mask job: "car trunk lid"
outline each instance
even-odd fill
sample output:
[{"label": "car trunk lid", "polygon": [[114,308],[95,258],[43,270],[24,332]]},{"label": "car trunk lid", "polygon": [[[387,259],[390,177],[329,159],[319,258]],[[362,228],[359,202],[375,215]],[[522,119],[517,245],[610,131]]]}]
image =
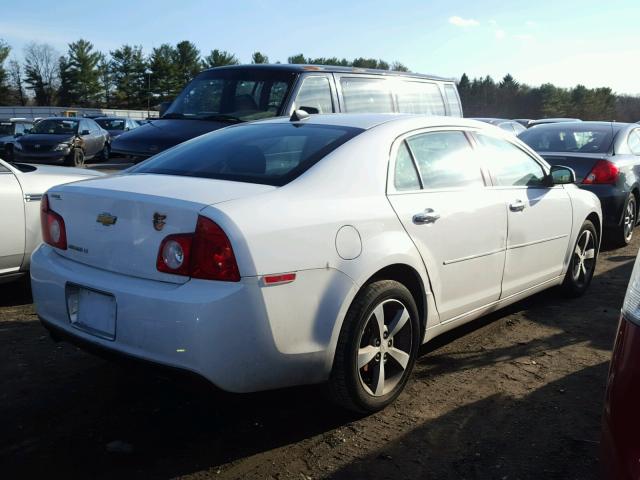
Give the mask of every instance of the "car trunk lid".
[{"label": "car trunk lid", "polygon": [[608,159],[607,154],[592,154],[584,153],[562,152],[551,152],[539,154],[551,165],[560,165],[572,168],[575,172],[576,176],[576,182],[581,183],[599,160]]},{"label": "car trunk lid", "polygon": [[200,178],[144,174],[106,177],[53,188],[49,193],[50,208],[64,218],[68,246],[67,250],[57,250],[61,255],[84,264],[105,270],[142,278],[183,284],[189,278],[157,271],[156,266],[157,255],[162,240],[168,235],[178,233],[189,233],[194,231],[199,213],[206,206],[235,199],[264,193],[275,188],[271,186]]}]

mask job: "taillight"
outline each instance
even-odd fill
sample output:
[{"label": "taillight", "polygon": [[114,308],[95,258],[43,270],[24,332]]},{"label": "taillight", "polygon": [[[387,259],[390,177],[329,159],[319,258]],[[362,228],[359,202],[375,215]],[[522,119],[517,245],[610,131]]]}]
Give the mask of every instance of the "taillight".
[{"label": "taillight", "polygon": [[619,173],[619,169],[616,165],[609,161],[601,159],[602,160],[598,160],[588,175],[585,176],[582,183],[585,184],[615,184],[617,181]]},{"label": "taillight", "polygon": [[163,272],[203,279],[227,281],[239,281],[240,277],[237,264],[230,241],[222,229],[213,221],[205,217],[199,216],[197,222],[195,233],[171,235],[165,238],[160,246],[157,259],[157,269]]},{"label": "taillight", "polygon": [[44,242],[52,246],[63,250],[67,250],[67,244],[65,224],[63,218],[58,214],[50,209],[48,197],[45,193],[41,201],[41,223],[42,237]]}]

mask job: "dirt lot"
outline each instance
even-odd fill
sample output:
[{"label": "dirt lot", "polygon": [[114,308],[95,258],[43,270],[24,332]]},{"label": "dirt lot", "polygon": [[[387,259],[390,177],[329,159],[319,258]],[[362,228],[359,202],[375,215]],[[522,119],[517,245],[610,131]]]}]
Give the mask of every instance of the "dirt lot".
[{"label": "dirt lot", "polygon": [[2,285],[0,292],[0,432],[0,476],[4,478],[190,478],[361,479],[597,479],[599,427],[606,373],[619,310],[640,240],[640,231],[629,248],[602,252],[590,293],[582,299],[565,300],[554,291],[546,292],[443,336],[424,349],[412,379],[399,401],[385,411],[366,418],[355,418],[325,403],[317,387],[242,396],[221,394],[202,384],[153,375],[148,371],[110,364],[63,343],[55,344],[37,321],[26,284]]}]

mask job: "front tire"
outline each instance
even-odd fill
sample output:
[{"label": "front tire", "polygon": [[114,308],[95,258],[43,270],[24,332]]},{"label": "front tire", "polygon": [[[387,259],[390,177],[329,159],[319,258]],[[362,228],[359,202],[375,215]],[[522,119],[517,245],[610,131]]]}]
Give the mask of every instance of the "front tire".
[{"label": "front tire", "polygon": [[407,288],[399,282],[388,280],[382,280],[367,285],[356,297],[350,307],[344,321],[337,344],[333,367],[329,382],[329,393],[335,403],[347,409],[360,413],[371,413],[382,409],[394,401],[403,389],[413,368],[420,343],[420,324],[415,300]]},{"label": "front tire", "polygon": [[591,282],[595,270],[598,251],[599,241],[595,227],[591,221],[585,220],[578,235],[569,266],[562,287],[566,295],[573,297],[578,297],[584,294]]},{"label": "front tire", "polygon": [[84,152],[80,148],[76,148],[65,158],[65,165],[80,168],[84,168],[85,160]]}]

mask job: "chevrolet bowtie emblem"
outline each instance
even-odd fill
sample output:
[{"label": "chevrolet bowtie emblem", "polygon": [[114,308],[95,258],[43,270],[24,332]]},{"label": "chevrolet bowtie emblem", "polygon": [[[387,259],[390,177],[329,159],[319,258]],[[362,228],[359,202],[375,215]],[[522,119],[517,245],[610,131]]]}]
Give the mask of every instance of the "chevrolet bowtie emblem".
[{"label": "chevrolet bowtie emblem", "polygon": [[105,213],[98,214],[96,222],[100,223],[104,226],[110,226],[115,224],[117,220],[117,217],[105,212]]}]

